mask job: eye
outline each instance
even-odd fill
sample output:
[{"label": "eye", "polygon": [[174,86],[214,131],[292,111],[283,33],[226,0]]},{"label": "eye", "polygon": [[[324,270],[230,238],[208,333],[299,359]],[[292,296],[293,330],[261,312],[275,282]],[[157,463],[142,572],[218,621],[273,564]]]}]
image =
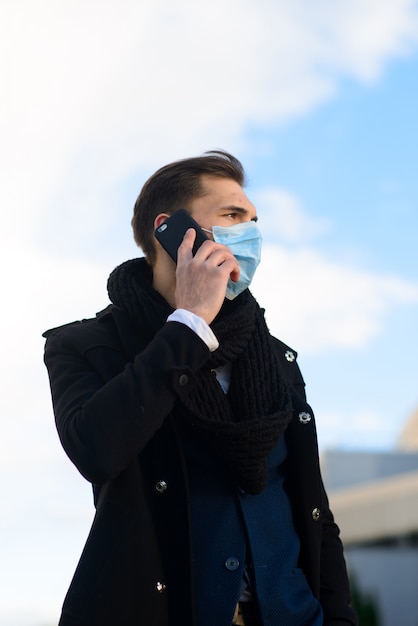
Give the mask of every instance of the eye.
[{"label": "eye", "polygon": [[236,221],[244,222],[249,220],[256,222],[258,221],[258,216],[250,217],[250,212],[244,209],[237,208],[236,210],[230,210],[222,214],[223,217]]}]

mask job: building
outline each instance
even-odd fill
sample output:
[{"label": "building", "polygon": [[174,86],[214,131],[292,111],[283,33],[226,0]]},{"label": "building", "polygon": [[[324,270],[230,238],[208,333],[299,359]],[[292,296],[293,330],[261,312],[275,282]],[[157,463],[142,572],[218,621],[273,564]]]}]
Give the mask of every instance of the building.
[{"label": "building", "polygon": [[322,470],[332,509],[340,527],[350,573],[364,592],[373,597],[378,606],[381,626],[418,626],[418,409],[409,419],[402,432],[395,450],[388,452],[347,452],[327,451],[321,457]]}]

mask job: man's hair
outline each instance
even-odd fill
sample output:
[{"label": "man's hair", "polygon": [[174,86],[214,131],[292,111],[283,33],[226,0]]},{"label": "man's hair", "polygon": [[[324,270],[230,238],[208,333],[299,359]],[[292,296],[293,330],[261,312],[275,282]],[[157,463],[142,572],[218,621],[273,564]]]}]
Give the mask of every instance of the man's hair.
[{"label": "man's hair", "polygon": [[154,233],[154,220],[161,213],[166,213],[170,215],[181,208],[189,210],[189,202],[198,197],[202,197],[205,193],[201,180],[202,175],[207,175],[235,180],[242,187],[245,183],[245,173],[242,165],[239,160],[227,152],[219,150],[205,152],[202,156],[180,160],[162,167],[149,178],[144,185],[135,203],[133,216],[131,222],[136,243],[141,247],[149,263],[154,264],[156,256]]}]

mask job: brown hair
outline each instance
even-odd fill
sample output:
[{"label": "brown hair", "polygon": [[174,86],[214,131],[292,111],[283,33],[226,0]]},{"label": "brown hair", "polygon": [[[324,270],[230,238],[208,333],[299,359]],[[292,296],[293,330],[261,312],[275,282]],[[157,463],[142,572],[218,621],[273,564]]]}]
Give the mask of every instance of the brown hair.
[{"label": "brown hair", "polygon": [[161,213],[166,213],[170,215],[180,208],[188,209],[188,202],[205,194],[201,182],[201,175],[208,175],[232,179],[242,186],[245,184],[245,174],[241,162],[226,151],[217,150],[207,152],[202,156],[180,160],[162,167],[149,178],[144,185],[135,203],[133,216],[131,222],[136,243],[141,247],[149,263],[153,264],[155,260],[154,219]]}]

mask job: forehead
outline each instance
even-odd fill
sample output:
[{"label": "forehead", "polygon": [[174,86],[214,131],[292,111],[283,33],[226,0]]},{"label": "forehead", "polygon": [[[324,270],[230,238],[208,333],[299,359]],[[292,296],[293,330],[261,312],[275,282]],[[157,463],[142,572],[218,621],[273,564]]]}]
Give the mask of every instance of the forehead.
[{"label": "forehead", "polygon": [[254,205],[249,199],[240,184],[232,179],[206,175],[202,175],[201,180],[203,195],[194,199],[191,203],[191,208],[193,211],[198,210],[214,211],[225,208],[232,208],[243,209],[249,212],[252,219],[256,214],[256,210]]}]

